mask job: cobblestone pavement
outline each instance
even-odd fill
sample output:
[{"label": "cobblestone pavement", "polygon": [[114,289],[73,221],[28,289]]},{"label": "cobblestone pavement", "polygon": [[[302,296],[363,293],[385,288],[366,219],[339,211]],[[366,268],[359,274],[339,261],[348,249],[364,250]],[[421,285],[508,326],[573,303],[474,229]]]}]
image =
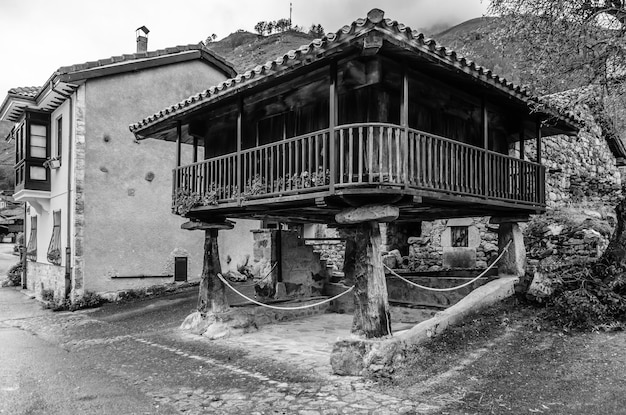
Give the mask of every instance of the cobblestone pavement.
[{"label": "cobblestone pavement", "polygon": [[180,299],[162,300],[159,307],[148,306],[131,310],[110,308],[106,311],[66,313],[48,312],[30,317],[7,320],[0,323],[32,332],[82,358],[98,371],[102,371],[152,398],[156,409],[170,408],[171,413],[194,414],[214,413],[225,414],[417,414],[437,413],[439,408],[423,402],[408,401],[376,392],[373,385],[358,378],[333,376],[328,361],[331,344],[339,334],[348,332],[351,316],[323,315],[295,322],[264,326],[257,332],[237,338],[211,341],[181,332],[177,327],[196,299],[192,298],[189,303]]}]

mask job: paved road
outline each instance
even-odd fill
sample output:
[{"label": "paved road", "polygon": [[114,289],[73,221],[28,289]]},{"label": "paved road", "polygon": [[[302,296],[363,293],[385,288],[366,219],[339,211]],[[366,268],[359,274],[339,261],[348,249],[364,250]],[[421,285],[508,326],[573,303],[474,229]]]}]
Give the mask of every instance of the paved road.
[{"label": "paved road", "polygon": [[40,308],[36,301],[27,297],[16,288],[2,288],[0,292],[0,381],[0,414],[197,414],[208,413],[231,414],[299,414],[303,415],[357,413],[368,414],[431,413],[433,408],[374,392],[361,379],[337,377],[299,365],[289,356],[270,356],[254,346],[238,345],[236,341],[214,342],[180,332],[177,326],[194,307],[196,296],[194,291],[180,293],[156,300],[104,307],[95,311],[55,313]]}]

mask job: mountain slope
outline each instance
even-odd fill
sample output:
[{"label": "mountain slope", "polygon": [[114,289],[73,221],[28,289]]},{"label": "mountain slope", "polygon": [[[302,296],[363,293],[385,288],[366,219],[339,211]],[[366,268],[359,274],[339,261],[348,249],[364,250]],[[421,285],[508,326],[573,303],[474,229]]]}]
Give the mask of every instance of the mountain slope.
[{"label": "mountain slope", "polygon": [[242,73],[255,67],[261,65],[303,45],[310,43],[315,37],[298,31],[288,31],[267,36],[263,36],[244,31],[238,31],[221,40],[208,43],[207,48],[221,56],[233,65],[238,73]]}]

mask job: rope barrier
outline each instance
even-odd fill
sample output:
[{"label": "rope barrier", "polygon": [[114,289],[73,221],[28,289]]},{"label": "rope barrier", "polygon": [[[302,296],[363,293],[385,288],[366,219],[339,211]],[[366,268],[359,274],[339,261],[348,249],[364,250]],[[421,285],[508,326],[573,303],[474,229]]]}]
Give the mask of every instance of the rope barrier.
[{"label": "rope barrier", "polygon": [[324,304],[334,300],[350,292],[354,289],[354,285],[345,291],[335,296],[314,304],[310,304],[302,306],[284,307],[280,307],[274,306],[257,301],[249,297],[235,289],[219,272],[217,276],[226,286],[232,290],[237,294],[250,302],[260,306],[272,309],[281,310],[299,310],[303,309],[310,308]]},{"label": "rope barrier", "polygon": [[469,281],[461,285],[455,287],[441,288],[435,288],[423,286],[419,284],[413,282],[401,276],[387,266],[383,264],[386,269],[389,270],[392,275],[415,287],[430,291],[440,292],[444,292],[453,291],[464,287],[469,285],[473,283],[485,275],[502,257],[507,251],[512,241],[509,241],[500,254],[492,264],[486,269],[476,277]]}]

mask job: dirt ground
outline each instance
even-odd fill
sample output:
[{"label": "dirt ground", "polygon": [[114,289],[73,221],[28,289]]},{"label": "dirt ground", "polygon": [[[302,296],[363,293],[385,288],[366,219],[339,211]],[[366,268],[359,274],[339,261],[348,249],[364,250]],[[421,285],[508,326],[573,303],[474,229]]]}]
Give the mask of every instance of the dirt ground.
[{"label": "dirt ground", "polygon": [[403,365],[388,378],[376,379],[380,390],[395,396],[421,403],[422,408],[432,407],[435,413],[455,415],[466,414],[626,414],[626,332],[568,333],[553,326],[543,318],[547,311],[511,299],[470,319],[465,324],[451,329],[444,335],[412,350]]}]

